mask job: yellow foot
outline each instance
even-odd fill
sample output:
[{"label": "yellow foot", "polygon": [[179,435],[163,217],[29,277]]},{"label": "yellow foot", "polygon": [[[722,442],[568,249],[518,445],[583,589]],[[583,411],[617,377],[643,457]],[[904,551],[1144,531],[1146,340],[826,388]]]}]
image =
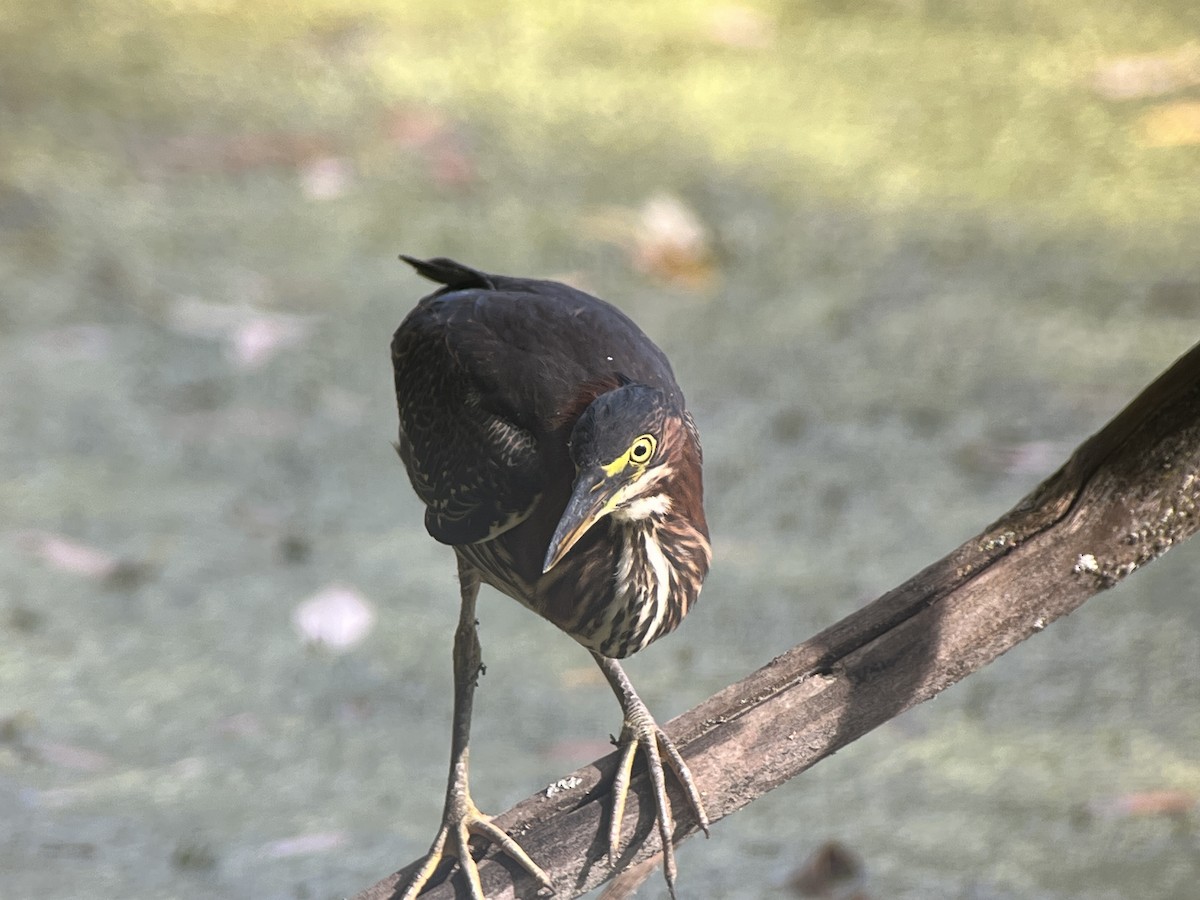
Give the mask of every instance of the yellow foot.
[{"label": "yellow foot", "polygon": [[634,758],[639,747],[644,752],[656,799],[658,828],[662,846],[664,873],[671,897],[675,897],[676,866],[673,847],[674,822],[665,783],[664,759],[684,790],[700,827],[707,837],[709,823],[700,795],[689,769],[673,742],[657,724],[641,700],[634,695],[624,699],[625,721],[620,741],[621,754],[613,786],[614,805],[609,832],[609,858],[611,863],[618,855],[621,828]]},{"label": "yellow foot", "polygon": [[441,827],[424,862],[402,895],[401,900],[415,900],[445,857],[450,856],[457,859],[472,900],[485,900],[477,866],[468,841],[473,834],[485,837],[518,863],[545,887],[553,892],[552,882],[542,869],[534,863],[515,840],[492,822],[490,817],[481,813],[468,798],[456,804],[456,810],[448,809]]}]

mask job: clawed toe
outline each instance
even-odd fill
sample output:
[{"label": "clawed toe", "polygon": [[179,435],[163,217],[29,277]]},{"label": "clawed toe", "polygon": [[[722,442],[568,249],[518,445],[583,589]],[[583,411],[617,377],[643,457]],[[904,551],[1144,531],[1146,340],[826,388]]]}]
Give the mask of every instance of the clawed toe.
[{"label": "clawed toe", "polygon": [[656,803],[656,820],[662,847],[664,874],[673,899],[676,874],[673,839],[674,821],[667,792],[663,758],[688,796],[688,803],[700,827],[707,836],[709,823],[698,788],[684,759],[669,737],[658,725],[638,695],[617,661],[593,652],[594,657],[620,701],[625,716],[620,741],[620,755],[613,785],[613,807],[609,830],[609,861],[614,862],[618,855],[621,830],[634,758],[639,747],[645,755]]},{"label": "clawed toe", "polygon": [[400,900],[415,900],[437,869],[447,857],[455,858],[466,882],[471,900],[485,900],[477,865],[469,843],[472,834],[484,837],[515,861],[546,888],[553,892],[553,884],[544,871],[536,865],[515,840],[492,822],[491,818],[481,813],[467,800],[468,808],[447,817],[437,835],[421,867],[409,884]]},{"label": "clawed toe", "polygon": [[618,856],[621,831],[634,758],[639,747],[645,755],[656,801],[656,820],[662,847],[664,872],[670,893],[673,898],[676,869],[673,841],[674,819],[666,787],[664,759],[687,795],[689,804],[701,828],[707,836],[709,823],[699,792],[686,763],[670,738],[654,721],[642,705],[641,709],[631,709],[621,738],[621,751],[613,787],[613,809],[609,830],[609,862],[614,862]]}]

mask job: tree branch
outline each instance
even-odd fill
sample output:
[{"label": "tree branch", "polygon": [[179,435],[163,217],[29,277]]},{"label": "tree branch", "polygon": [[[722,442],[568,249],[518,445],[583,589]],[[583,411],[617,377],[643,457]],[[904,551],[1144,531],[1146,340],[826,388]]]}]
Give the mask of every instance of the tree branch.
[{"label": "tree branch", "polygon": [[[1104,428],[1081,445],[1063,467],[993,525],[900,586],[673,720],[667,727],[690,764],[713,822],[721,819],[912,706],[939,693],[1186,539],[1200,526],[1200,344],[1188,352]],[[607,789],[615,760],[610,754],[517,805],[497,819],[554,878],[558,898],[575,897],[658,852],[650,787],[644,772],[634,778],[626,814],[623,855],[611,869],[606,858]],[[488,898],[533,898],[538,886],[524,872],[489,848],[478,866]],[[414,869],[415,863],[359,893],[353,900],[392,899]],[[677,843],[697,831],[682,797],[672,789]],[[439,900],[460,896],[458,879],[444,872],[423,898]]]}]

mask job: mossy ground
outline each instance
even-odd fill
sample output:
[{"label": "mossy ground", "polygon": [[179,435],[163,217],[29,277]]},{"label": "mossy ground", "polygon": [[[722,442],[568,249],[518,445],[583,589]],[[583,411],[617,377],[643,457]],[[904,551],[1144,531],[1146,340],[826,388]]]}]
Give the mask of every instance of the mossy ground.
[{"label": "mossy ground", "polygon": [[[1003,512],[1194,341],[1200,324],[1200,143],[1188,126],[1200,16],[1194,3],[690,2],[141,2],[39,3],[0,1],[0,719],[0,894],[46,897],[329,897],[347,895],[424,851],[440,811],[449,711],[449,647],[456,609],[452,559],[429,539],[394,453],[387,338],[423,287],[394,255],[449,255],[493,271],[569,277],[629,310],[670,354],[702,428],[717,567],[684,628],[629,665],[643,695],[665,720],[911,574]],[[1195,814],[1132,816],[1120,799],[1154,789],[1200,794],[1197,551],[1187,545],[945,695],[889,725],[682,849],[681,891],[695,897],[775,897],[805,854],[835,836],[865,857],[872,897],[1186,898],[1198,880]],[[500,810],[602,752],[618,711],[580,649],[513,603],[490,596],[481,607],[486,662],[472,757],[480,806]],[[306,650],[289,621],[296,603],[331,583],[351,584],[375,605],[376,628],[343,656]],[[702,229],[701,252],[675,268],[647,261],[646,204],[669,197]],[[72,555],[58,539],[98,550],[100,560]]]}]

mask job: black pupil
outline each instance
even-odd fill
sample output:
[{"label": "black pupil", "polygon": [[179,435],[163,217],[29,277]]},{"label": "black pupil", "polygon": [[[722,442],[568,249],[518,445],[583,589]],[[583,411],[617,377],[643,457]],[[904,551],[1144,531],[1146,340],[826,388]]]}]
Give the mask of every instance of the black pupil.
[{"label": "black pupil", "polygon": [[643,441],[634,445],[633,452],[633,456],[635,460],[645,459],[649,452],[648,447]]}]

